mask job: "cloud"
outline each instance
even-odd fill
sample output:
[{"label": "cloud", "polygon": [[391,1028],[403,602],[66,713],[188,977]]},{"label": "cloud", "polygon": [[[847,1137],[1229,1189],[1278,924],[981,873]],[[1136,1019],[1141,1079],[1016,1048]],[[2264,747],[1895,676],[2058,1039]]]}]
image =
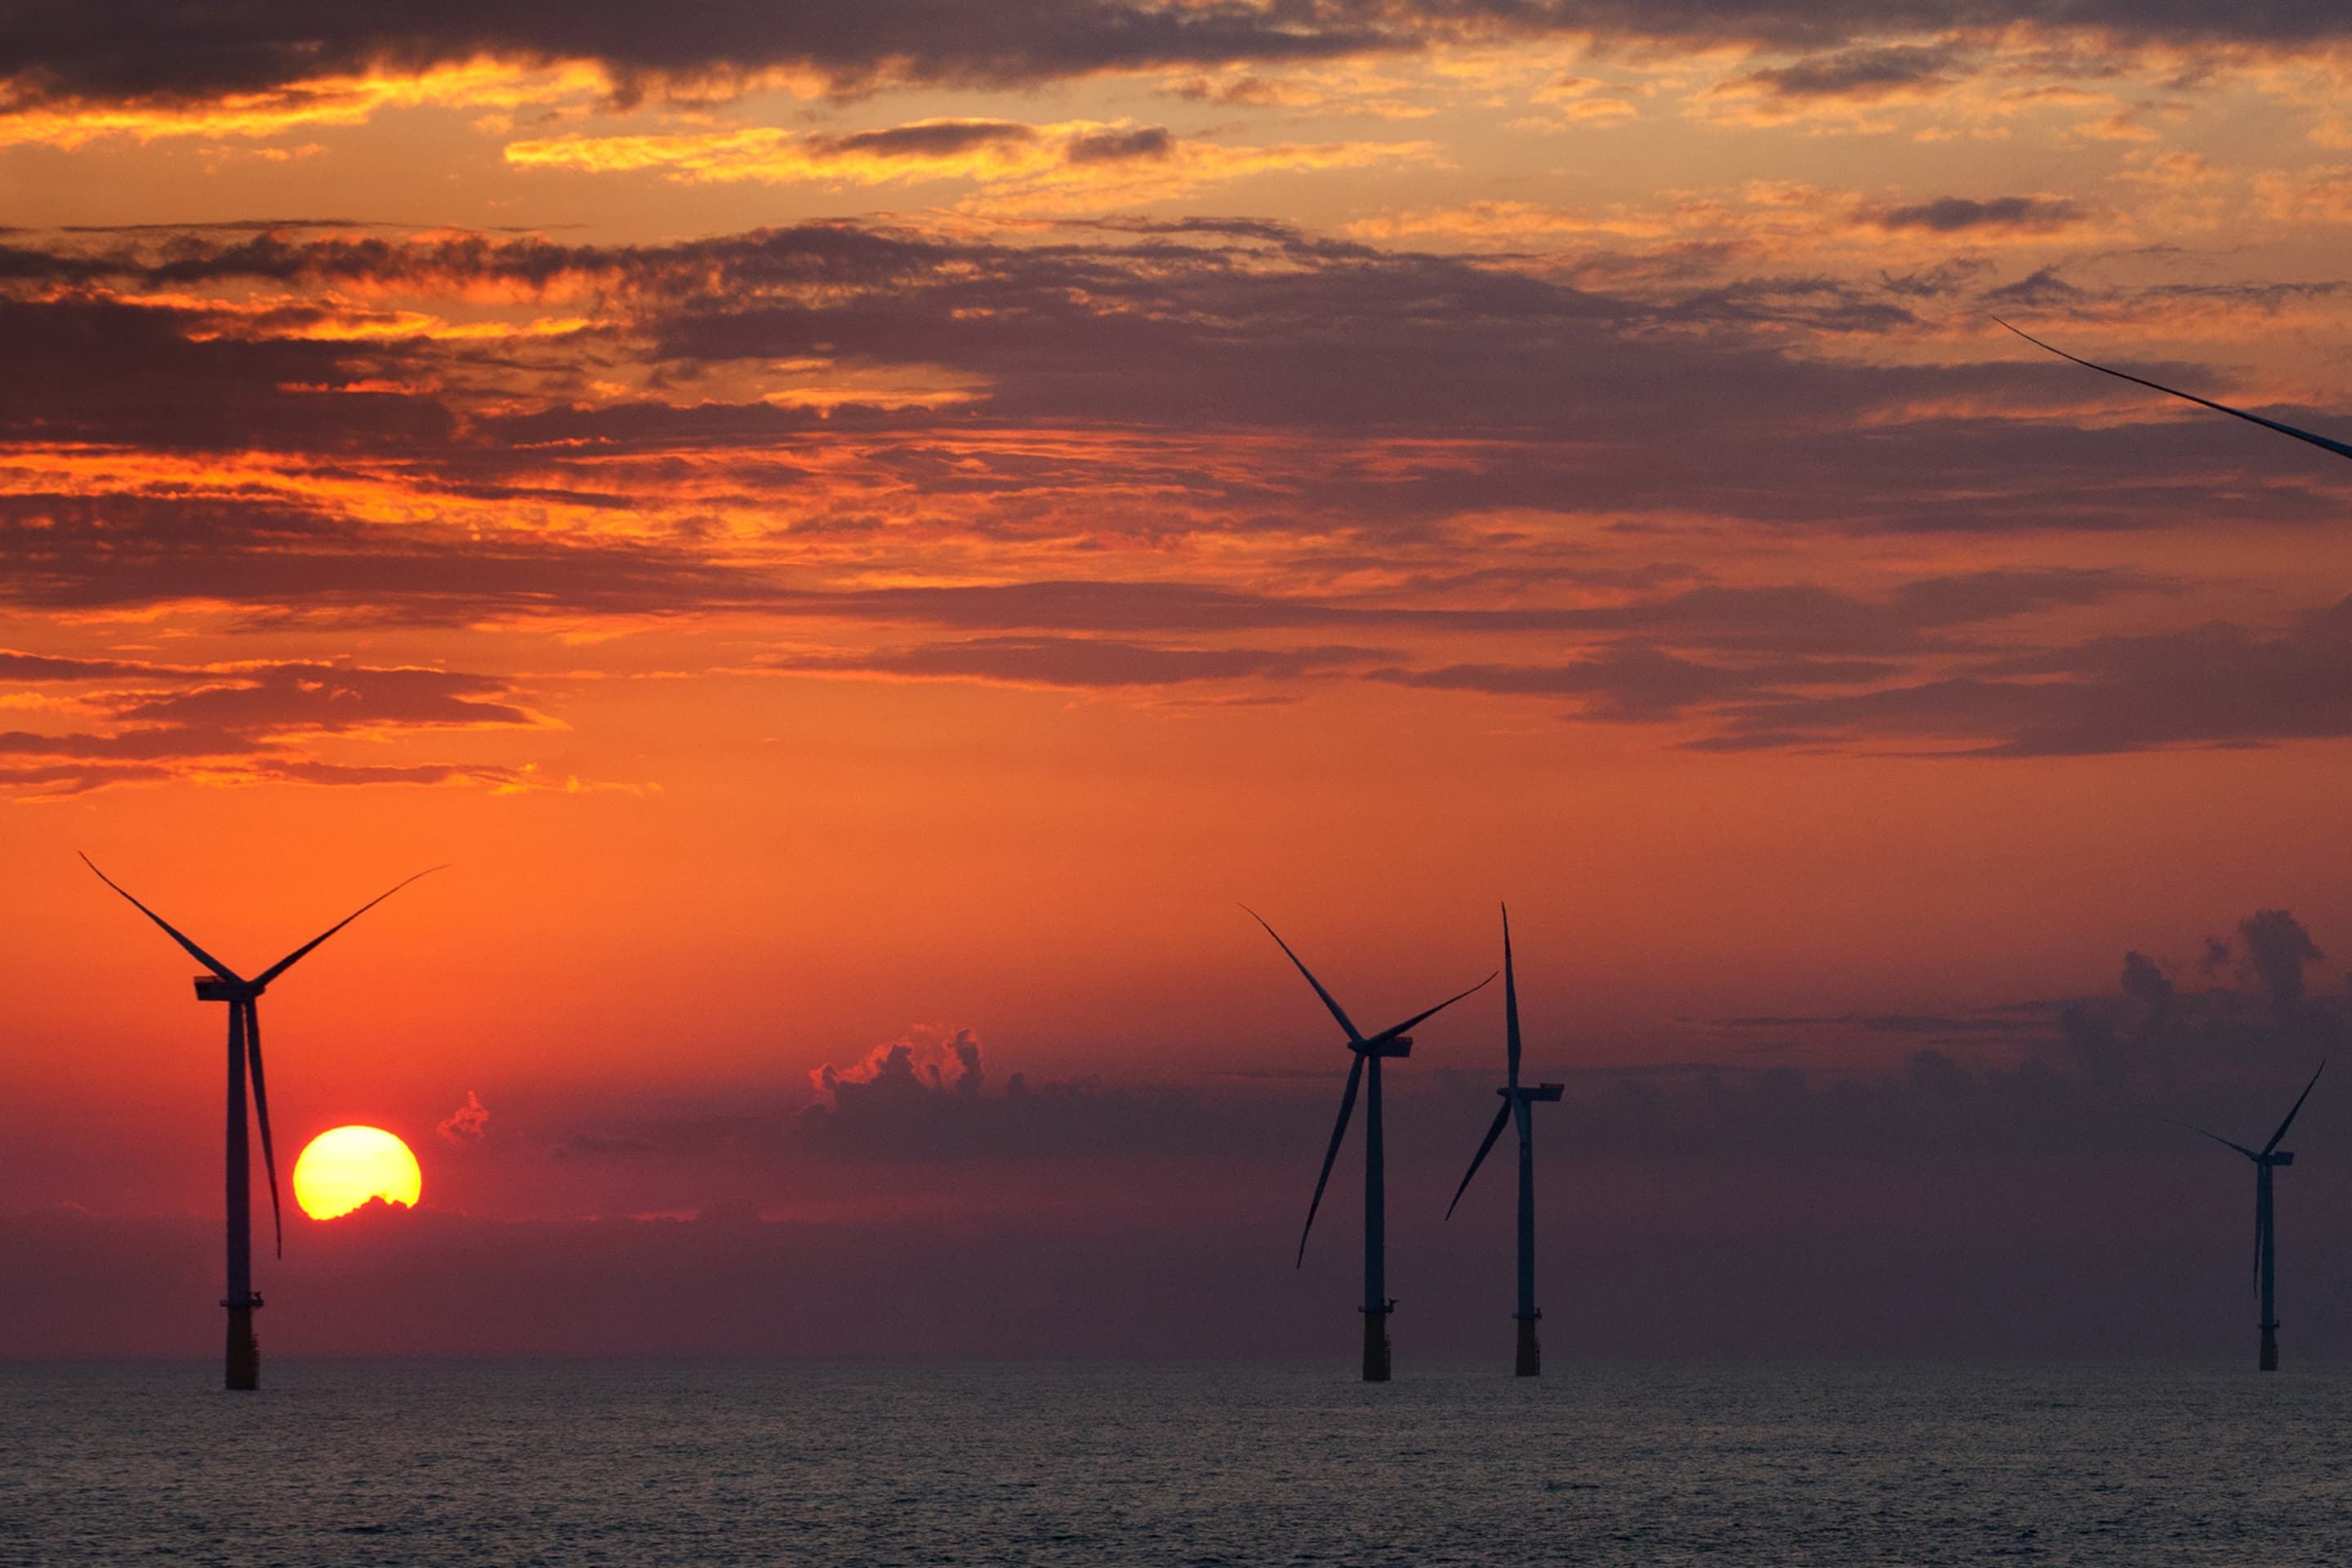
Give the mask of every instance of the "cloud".
[{"label": "cloud", "polygon": [[[250,56],[220,76],[111,82],[83,77],[64,56],[27,61],[21,51],[0,48],[0,150],[28,144],[74,151],[101,141],[205,138],[213,158],[238,155],[226,142],[364,123],[380,112],[426,106],[508,113],[611,100],[616,88],[608,73],[592,63],[450,56],[438,62],[382,59],[370,66],[353,61],[301,68],[302,39],[283,38],[283,70],[250,72],[259,59]],[[314,143],[299,148],[244,148],[245,156],[280,162],[318,152]],[[150,18],[161,31],[193,18]],[[164,78],[174,74],[166,61],[153,60]],[[110,65],[127,64],[127,54],[117,50]],[[60,49],[72,50],[72,39],[60,38]]]},{"label": "cloud", "polygon": [[0,405],[0,442],[131,444],[150,450],[230,451],[259,447],[341,452],[441,442],[452,432],[454,414],[430,393],[413,389],[380,358],[359,345],[278,337],[246,339],[213,334],[215,321],[203,311],[89,297],[12,300],[0,295],[0,376],[16,384]]},{"label": "cloud", "polygon": [[436,1133],[452,1145],[462,1147],[480,1142],[485,1135],[489,1114],[475,1092],[469,1089],[463,1104],[436,1125]]},{"label": "cloud", "polygon": [[933,159],[953,156],[976,148],[1005,143],[1028,143],[1039,139],[1037,127],[1016,121],[941,119],[847,133],[810,137],[809,143],[821,153],[836,156],[864,155]]},{"label": "cloud", "polygon": [[2352,1037],[2352,997],[2306,995],[2306,973],[2324,955],[2303,923],[2286,910],[2259,910],[2237,924],[2245,956],[2234,977],[2230,975],[2231,944],[2207,938],[2198,973],[2224,983],[2196,989],[2180,983],[2185,965],[2167,963],[2137,952],[2126,953],[2121,978],[2122,997],[2079,998],[2066,1005],[2063,1025],[2065,1048],[2102,1084],[2162,1090],[2256,1076],[2267,1079],[2282,1062],[2291,1069],[2310,1054],[2325,1055]]},{"label": "cloud", "polygon": [[1106,638],[999,637],[879,648],[858,654],[798,654],[772,656],[761,661],[762,667],[785,671],[971,680],[1053,688],[1119,688],[1161,686],[1215,680],[1297,678],[1364,663],[1381,657],[1381,650],[1344,647],[1211,648],[1148,644]]},{"label": "cloud", "polygon": [[124,661],[38,659],[15,674],[19,681],[134,682],[71,695],[60,710],[75,718],[100,720],[110,728],[0,731],[0,789],[55,795],[174,777],[215,783],[291,782],[319,784],[436,784],[469,779],[509,790],[530,787],[536,782],[509,767],[447,762],[352,762],[328,753],[338,739],[363,739],[375,746],[450,731],[539,728],[548,721],[516,702],[506,681],[448,670],[296,661],[178,666]]},{"label": "cloud", "polygon": [[2352,223],[2352,164],[2312,166],[2298,172],[2271,171],[2257,177],[2256,187],[2271,220],[2277,223],[2320,222],[2336,224]]},{"label": "cloud", "polygon": [[[2101,568],[2000,568],[1910,579],[1866,595],[1809,583],[1706,585],[1656,595],[1622,594],[1612,604],[1465,607],[1250,593],[1195,581],[1045,580],[994,584],[884,588],[777,598],[778,613],[956,627],[1049,630],[1069,633],[1234,632],[1286,628],[1411,628],[1432,632],[1540,633],[1643,636],[1687,648],[1847,655],[1968,650],[1978,645],[1957,634],[1966,627],[2055,610],[2085,607],[2156,591],[2163,584],[2126,570]],[[1379,650],[1341,647],[1319,650],[1332,663],[1378,656]]]},{"label": "cloud", "polygon": [[689,182],[819,183],[871,184],[950,179],[1000,179],[1035,173],[1061,162],[1066,144],[1092,127],[1044,127],[1003,121],[932,120],[848,134],[797,134],[768,128],[671,135],[572,137],[510,142],[503,150],[507,163],[520,169],[561,169],[600,174],[651,171]]},{"label": "cloud", "polygon": [[[960,1092],[977,1093],[983,1079],[979,1042],[971,1030],[920,1027],[899,1040],[875,1047],[865,1058],[844,1068],[827,1062],[810,1073],[810,1083],[838,1110],[845,1094],[852,1104],[866,1102],[868,1096],[884,1100],[947,1091],[951,1082]],[[951,1067],[955,1076],[951,1080],[946,1075]]]},{"label": "cloud", "polygon": [[2352,601],[2347,599],[2272,635],[2220,622],[2181,631],[2105,638],[1984,662],[1965,673],[1853,695],[1767,698],[1726,709],[1724,732],[1704,744],[1727,749],[1814,745],[1884,748],[1933,747],[1939,753],[2006,758],[2114,753],[2176,747],[2270,745],[2290,740],[2352,736]]},{"label": "cloud", "polygon": [[866,1161],[914,1163],[1186,1155],[1266,1152],[1269,1125],[1288,1126],[1291,1108],[1210,1107],[1190,1092],[1103,1087],[1087,1079],[1032,1084],[1024,1073],[1010,1074],[1000,1091],[989,1089],[981,1043],[971,1030],[933,1028],[880,1047],[847,1068],[827,1064],[810,1074],[822,1100],[802,1111],[792,1131],[797,1144],[822,1154]]},{"label": "cloud", "polygon": [[597,174],[650,172],[682,182],[877,185],[961,180],[978,187],[965,205],[991,210],[1089,211],[1163,202],[1215,184],[1263,174],[1439,161],[1439,153],[1430,142],[1343,142],[1233,145],[1176,136],[1165,127],[1084,121],[1039,125],[1008,121],[939,120],[847,134],[798,134],[768,128],[671,135],[576,136],[509,142],[505,161],[518,169],[559,169]]},{"label": "cloud", "polygon": [[[1798,125],[1814,133],[1885,133],[1897,128],[1896,111],[1961,97],[1986,69],[1985,50],[1948,37],[1934,43],[1865,41],[1726,77],[1690,100],[1688,113],[1720,125],[1768,128]],[[1948,110],[1939,124],[1983,113],[1973,93],[1957,113]]]},{"label": "cloud", "polygon": [[1130,130],[1111,128],[1075,137],[1066,148],[1066,160],[1073,163],[1119,162],[1135,159],[1156,160],[1172,155],[1176,149],[1175,139],[1165,127],[1144,127]]},{"label": "cloud", "polygon": [[2061,277],[2058,267],[2045,265],[2022,278],[1984,290],[1981,298],[1986,304],[1993,306],[2013,305],[2043,308],[2070,305],[2084,300],[2085,291]]},{"label": "cloud", "polygon": [[128,725],[213,729],[273,738],[307,731],[340,733],[360,729],[529,726],[541,721],[518,705],[497,700],[509,693],[506,683],[489,677],[428,668],[369,667],[293,662],[223,672],[225,678],[159,694],[125,696],[110,703],[114,719]]},{"label": "cloud", "polygon": [[310,496],[303,480],[236,482],[193,471],[120,494],[26,491],[0,497],[0,603],[50,612],[114,606],[214,603],[241,607],[259,620],[395,618],[414,624],[457,623],[552,614],[652,614],[752,603],[767,592],[759,579],[719,566],[672,542],[562,536],[511,528],[490,536],[430,521],[375,521],[345,512],[332,498]]},{"label": "cloud", "polygon": [[2265,910],[2245,919],[2238,927],[2248,963],[2274,1010],[2282,1018],[2297,1013],[2303,1005],[2305,966],[2325,957],[2301,922],[2285,910]]},{"label": "cloud", "polygon": [[1586,644],[1578,658],[1551,664],[1462,663],[1417,668],[1398,664],[1392,649],[1321,643],[1284,648],[1181,647],[1108,636],[1000,636],[892,647],[849,654],[791,653],[765,657],[760,667],[791,672],[971,679],[1060,688],[1150,687],[1197,681],[1353,678],[1412,689],[1477,692],[1500,698],[1582,698],[1581,716],[1609,722],[1661,722],[1695,711],[1744,712],[1796,689],[1878,684],[1902,676],[1917,657],[1990,653],[1980,630],[2008,620],[2105,602],[2153,586],[2123,573],[2003,569],[1911,580],[1872,598],[1809,584],[1700,588],[1583,608],[1477,611],[1375,606],[1254,597],[1188,584],[1028,584],[994,588],[887,590],[809,602],[792,613],[958,626],[1055,627],[1084,632],[1260,630],[1339,626],[1495,636],[1554,633]]},{"label": "cloud", "polygon": [[2120,44],[2267,46],[2343,39],[2348,28],[2334,7],[2305,2],[2213,10],[2115,0],[1906,1],[1895,5],[1769,0],[1681,0],[1664,5],[1621,0],[1336,0],[1308,8],[1260,0],[1173,5],[1148,0],[1020,0],[982,7],[941,7],[917,0],[879,0],[850,9],[728,5],[673,14],[613,0],[535,0],[487,13],[364,5],[323,9],[284,0],[194,13],[160,0],[128,0],[103,12],[50,0],[19,17],[0,52],[0,80],[18,115],[114,105],[145,111],[117,118],[125,133],[145,133],[173,114],[207,113],[214,134],[233,133],[241,118],[285,118],[302,109],[350,119],[391,102],[543,102],[549,68],[591,73],[566,88],[624,108],[654,97],[699,104],[761,84],[847,95],[891,85],[1004,88],[1111,72],[1295,64],[1421,49],[1449,40],[1507,41],[1555,35],[1676,47],[1740,44],[1811,54],[1790,70],[1797,84],[1850,91],[1924,68],[1901,52],[1933,47],[1888,41],[1966,28]]},{"label": "cloud", "polygon": [[2158,964],[2137,952],[2126,952],[2121,984],[2126,994],[2136,997],[2154,1010],[2168,1010],[2175,993],[2174,984]]},{"label": "cloud", "polygon": [[1890,232],[1914,231],[1939,236],[2021,236],[2045,237],[2083,227],[2091,220],[2077,203],[2068,198],[2035,195],[2005,197],[1979,200],[1949,196],[1925,203],[1883,208],[1868,213],[1865,222]]},{"label": "cloud", "polygon": [[[290,226],[8,237],[18,374],[0,405],[0,604],[36,612],[225,611],[236,627],[755,621],[773,664],[804,672],[1111,689],[1355,678],[1557,700],[1607,721],[1677,723],[1699,744],[2130,750],[2167,742],[2149,730],[2097,740],[2159,647],[2052,642],[2051,618],[2167,585],[2112,569],[2029,567],[1891,581],[1860,566],[1813,582],[1759,563],[1838,537],[2052,535],[2252,519],[2285,527],[2333,521],[2340,500],[2326,481],[2246,490],[2237,432],[2163,418],[2101,419],[2118,395],[2063,365],[1824,352],[1822,333],[1927,342],[1902,293],[1874,281],[1769,275],[1584,287],[1507,258],[1397,250],[1254,220],[1125,218],[1045,223],[813,224],[650,246]],[[370,677],[361,696],[289,667],[277,678],[175,684],[123,710],[90,702],[21,731],[85,739],[21,765],[145,768],[203,743],[226,775],[392,782],[492,776],[461,756],[331,753],[326,739],[536,723],[520,694],[422,671]],[[2242,322],[2315,297],[2283,288],[2128,298],[2049,283],[2053,307]],[[887,126],[900,151],[1032,145],[1010,121]],[[1817,226],[1852,218],[1858,196],[1759,192]],[[2263,736],[2336,731],[2281,689]],[[1664,430],[1706,432],[1662,479],[1656,444]],[[908,549],[950,565],[910,583]],[[1939,300],[1975,285],[1951,276],[1919,287]],[[2213,738],[2212,717],[2184,721],[2182,744]],[[874,647],[877,626],[937,632]],[[508,334],[459,332],[494,316]]]},{"label": "cloud", "polygon": [[[1947,1016],[1756,1016],[1722,1020],[1718,1027],[1789,1036],[1790,1051],[1816,1060],[1854,1058],[1869,1036],[1916,1036],[1933,1041],[1938,1054],[1957,1052],[1973,1060],[1983,1079],[1972,1092],[1997,1086],[2013,1070],[2011,1089],[2041,1092],[2046,1073],[2063,1073],[2070,1096],[2087,1091],[2119,1108],[2135,1097],[2226,1100],[2234,1115],[2261,1120],[2263,1096],[2352,1037],[2352,994],[2330,986],[2328,994],[2308,994],[2305,977],[2323,955],[2305,927],[2288,910],[2268,909],[2238,922],[2248,953],[2236,964],[2228,941],[2207,938],[2193,963],[2134,950],[2124,954],[2116,984],[2105,991],[2000,1005]],[[2082,1110],[2086,1124],[2103,1115],[2087,1098]],[[2268,1110],[2273,1121],[2284,1102]]]},{"label": "cloud", "polygon": [[1954,62],[1955,51],[1950,46],[1884,45],[1850,48],[1831,54],[1805,57],[1785,66],[1762,68],[1725,85],[1731,90],[1756,90],[1779,100],[1844,99],[1875,103],[1891,98],[1926,96],[1956,84],[1944,71]]},{"label": "cloud", "polygon": [[1733,666],[1699,662],[1647,645],[1622,642],[1591,657],[1568,664],[1550,666],[1461,665],[1422,670],[1391,668],[1373,671],[1369,679],[1416,689],[1479,692],[1497,696],[1572,696],[1586,700],[1580,717],[1616,722],[1654,722],[1675,718],[1693,707],[1760,697],[1793,687],[1855,684],[1885,677],[1900,667],[1877,662],[1794,659]]},{"label": "cloud", "polygon": [[[1428,517],[1509,506],[1658,507],[1650,442],[1666,422],[1707,428],[1714,461],[1759,478],[1711,493],[1707,504],[1755,521],[1874,528],[2049,526],[2078,515],[2099,527],[2139,506],[2186,511],[2195,499],[2177,486],[2141,485],[2127,430],[2076,445],[2105,471],[2080,503],[2044,486],[1987,483],[1995,447],[2040,453],[2032,427],[1936,417],[1937,408],[2032,407],[2025,391],[2061,384],[2040,365],[1878,366],[1794,357],[1777,344],[1784,328],[1883,334],[1909,321],[1883,291],[1813,279],[1709,287],[1667,300],[1588,291],[1465,258],[1378,250],[1260,224],[1192,221],[1064,227],[1048,243],[832,224],[646,247],[565,247],[537,239],[391,240],[239,235],[137,242],[113,263],[124,289],[232,286],[238,280],[590,300],[595,329],[496,356],[458,341],[284,338],[318,325],[117,300],[43,330],[59,343],[93,332],[110,344],[102,378],[22,383],[20,439],[52,432],[194,452],[232,445],[358,465],[383,490],[366,501],[417,536],[420,496],[466,503],[465,522],[520,547],[494,503],[512,498],[548,510],[568,538],[532,532],[550,568],[677,569],[657,533],[625,551],[604,525],[615,510],[732,510],[852,483],[876,503],[964,522],[1054,489],[1101,501],[1107,479],[1172,524],[1265,527],[1278,506],[1307,520]],[[1012,431],[1144,431],[1185,444],[1181,454],[1128,442],[1117,470],[1002,449]],[[299,527],[326,499],[280,465],[256,479],[281,493],[202,499],[216,510],[250,502]],[[676,496],[653,458],[691,450],[742,453],[705,495]],[[1278,429],[1340,446],[1257,446],[1209,470],[1190,458],[1202,437]],[[219,415],[183,416],[216,382],[229,384]],[[1804,491],[1763,477],[1802,469]],[[618,353],[629,384],[606,391]]]},{"label": "cloud", "polygon": [[183,676],[198,673],[191,668],[139,661],[34,654],[0,648],[0,679],[15,681],[44,683]]},{"label": "cloud", "polygon": [[0,72],[19,104],[131,103],[167,108],[206,100],[252,100],[305,85],[467,70],[497,78],[495,62],[576,61],[599,66],[607,95],[626,103],[651,92],[702,97],[754,83],[770,72],[808,72],[845,92],[893,80],[966,86],[1011,85],[1096,72],[1255,58],[1274,60],[1324,58],[1382,41],[1373,16],[1294,27],[1270,9],[1245,3],[1176,7],[1119,0],[1025,0],[1013,7],[945,11],[917,0],[885,0],[845,13],[799,5],[781,14],[761,6],[704,7],[682,17],[604,0],[501,7],[496,15],[437,16],[358,5],[327,13],[279,0],[196,17],[157,0],[135,0],[106,27],[61,3],[42,7],[0,47]]}]

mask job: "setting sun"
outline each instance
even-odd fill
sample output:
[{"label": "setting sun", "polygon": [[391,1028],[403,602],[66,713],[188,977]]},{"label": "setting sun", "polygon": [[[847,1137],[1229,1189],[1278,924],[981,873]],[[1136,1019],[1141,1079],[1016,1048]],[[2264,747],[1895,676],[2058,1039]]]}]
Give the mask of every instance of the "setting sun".
[{"label": "setting sun", "polygon": [[415,1155],[399,1137],[374,1127],[354,1125],[334,1128],[312,1140],[297,1161],[292,1176],[295,1196],[302,1211],[313,1219],[331,1219],[357,1209],[374,1197],[413,1207],[421,1194],[421,1172]]}]

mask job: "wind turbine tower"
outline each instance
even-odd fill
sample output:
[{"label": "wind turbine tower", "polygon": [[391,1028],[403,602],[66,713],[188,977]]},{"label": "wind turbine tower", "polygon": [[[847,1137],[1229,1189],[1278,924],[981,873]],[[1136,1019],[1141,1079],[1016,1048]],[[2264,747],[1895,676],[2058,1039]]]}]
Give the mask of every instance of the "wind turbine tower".
[{"label": "wind turbine tower", "polygon": [[2278,1370],[2277,1321],[2275,1307],[2275,1237],[2273,1220],[2273,1171],[2293,1164],[2294,1153],[2277,1148],[2325,1068],[2323,1061],[2273,1136],[2259,1152],[2200,1128],[2180,1124],[2246,1156],[2256,1167],[2254,1268],[2261,1309],[2259,1369],[2267,1373]]},{"label": "wind turbine tower", "polygon": [[252,1289],[248,1126],[247,1110],[248,1067],[254,1121],[257,1124],[269,1187],[278,1254],[282,1258],[282,1218],[267,1100],[257,1002],[268,984],[341,928],[426,872],[408,878],[249,980],[230,970],[101,872],[83,855],[93,872],[153,922],[208,971],[194,982],[198,1000],[227,1004],[227,1083],[226,1131],[226,1294],[221,1304],[227,1311],[226,1387],[235,1392],[257,1389],[258,1357],[251,1314],[264,1303]]},{"label": "wind turbine tower", "polygon": [[1522,1047],[1507,906],[1503,911],[1505,953],[1507,1081],[1496,1092],[1504,1100],[1446,1211],[1448,1220],[1480,1165],[1499,1139],[1507,1122],[1516,1122],[1518,1139],[1518,1185],[1517,1226],[1517,1338],[1515,1368],[1518,1376],[1540,1376],[1540,1351],[1537,1325],[1541,1314],[1535,1301],[1534,1248],[1535,1239],[1531,1106],[1540,1102],[1559,1102],[1565,1087],[1552,1082],[1523,1087],[1519,1080]]},{"label": "wind turbine tower", "polygon": [[1296,1266],[1302,1265],[1307,1237],[1361,1089],[1365,1101],[1365,1223],[1362,1379],[1368,1382],[1389,1382],[1392,1364],[1385,1321],[1396,1304],[1385,1295],[1384,1154],[1381,1094],[1381,1063],[1386,1058],[1408,1057],[1412,1042],[1406,1031],[1490,983],[1493,976],[1369,1038],[1360,1032],[1338,1002],[1263,918],[1244,906],[1288,956],[1342,1028],[1353,1057],[1336,1121],[1301,1237]]}]

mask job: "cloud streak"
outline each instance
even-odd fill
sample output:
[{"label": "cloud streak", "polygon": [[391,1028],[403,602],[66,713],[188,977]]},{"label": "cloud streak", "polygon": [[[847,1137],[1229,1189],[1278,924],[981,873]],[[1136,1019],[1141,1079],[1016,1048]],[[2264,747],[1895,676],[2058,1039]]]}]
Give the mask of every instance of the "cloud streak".
[{"label": "cloud streak", "polygon": [[531,730],[549,721],[518,703],[510,685],[494,678],[436,669],[293,661],[193,667],[10,655],[0,660],[0,674],[15,665],[14,679],[31,683],[136,682],[51,697],[47,709],[67,720],[98,721],[104,728],[0,731],[0,789],[50,795],[85,793],[112,784],[179,781],[220,784],[280,782],[325,785],[432,784],[469,781],[508,789],[530,787],[530,780],[509,766],[446,761],[354,762],[342,743],[436,739],[454,731]]},{"label": "cloud streak", "polygon": [[1251,176],[1437,161],[1438,152],[1430,142],[1340,142],[1234,145],[1173,135],[1166,127],[1087,121],[1035,125],[1017,121],[933,120],[846,134],[797,134],[769,128],[672,135],[562,138],[509,142],[503,151],[508,164],[520,171],[554,170],[602,174],[648,172],[680,182],[866,186],[959,182],[978,187],[970,203],[995,211],[1085,212],[1160,202]]}]

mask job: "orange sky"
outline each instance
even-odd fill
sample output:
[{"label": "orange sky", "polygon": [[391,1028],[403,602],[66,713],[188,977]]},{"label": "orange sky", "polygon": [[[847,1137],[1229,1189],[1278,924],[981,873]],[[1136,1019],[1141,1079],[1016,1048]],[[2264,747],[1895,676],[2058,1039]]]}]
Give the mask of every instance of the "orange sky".
[{"label": "orange sky", "polygon": [[[2337,870],[2352,688],[2352,468],[2037,355],[1990,319],[2342,437],[2352,384],[2341,258],[2352,214],[2352,32],[2327,19],[2148,21],[2143,6],[1908,6],[1896,25],[1743,0],[1669,8],[1339,3],[1305,12],[1041,0],[943,32],[890,3],[816,26],[529,5],[447,35],[359,5],[326,22],[267,5],[187,32],[167,8],[99,37],[62,6],[0,53],[0,854],[14,869],[0,1097],[55,1152],[17,1184],[25,1204],[209,1212],[220,1020],[189,1005],[185,962],[73,858],[77,848],[232,962],[265,963],[409,870],[450,861],[305,963],[266,1003],[281,1138],[373,1120],[418,1144],[429,1198],[492,1215],[692,1208],[660,1175],[587,1177],[550,1159],[673,1096],[799,1113],[819,1068],[972,1030],[991,1076],[1234,1095],[1257,1072],[1338,1071],[1323,1019],[1236,903],[1261,908],[1361,1014],[1404,1013],[1494,965],[1496,900],[1513,902],[1535,1039],[1560,1064],[1757,1063],[1736,1019],[1915,1015],[1958,1021],[1927,1036],[1790,1024],[1773,1063],[1891,1072],[1922,1043],[1992,1068],[2061,1051],[2060,1005],[2115,991],[2127,949],[2195,986],[2206,942],[2260,909],[2290,909],[2315,940],[2309,993],[2339,994],[2352,905]],[[1413,1065],[1492,1070],[1491,1016],[1433,1024]],[[471,1092],[490,1110],[478,1145],[432,1131]],[[802,1170],[730,1194],[789,1207]]]}]

